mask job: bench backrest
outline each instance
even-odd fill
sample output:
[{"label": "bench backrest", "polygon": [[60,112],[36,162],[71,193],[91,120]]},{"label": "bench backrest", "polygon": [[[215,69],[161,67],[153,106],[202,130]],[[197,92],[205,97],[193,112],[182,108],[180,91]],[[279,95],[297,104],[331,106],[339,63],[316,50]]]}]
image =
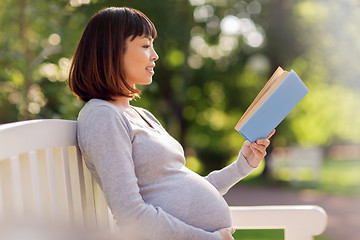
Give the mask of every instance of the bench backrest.
[{"label": "bench backrest", "polygon": [[105,201],[102,192],[83,163],[80,151],[77,146],[76,133],[76,121],[48,119],[49,120],[32,120],[0,125],[0,220],[34,220],[42,222],[49,221],[81,226],[90,226],[105,230],[111,229],[115,227],[114,221]]}]

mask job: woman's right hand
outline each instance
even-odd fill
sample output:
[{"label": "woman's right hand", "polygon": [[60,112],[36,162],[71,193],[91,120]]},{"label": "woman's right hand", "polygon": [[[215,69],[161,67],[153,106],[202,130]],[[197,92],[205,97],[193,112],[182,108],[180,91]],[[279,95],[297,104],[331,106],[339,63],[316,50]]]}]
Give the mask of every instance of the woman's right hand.
[{"label": "woman's right hand", "polygon": [[231,235],[234,234],[236,229],[232,227],[230,227],[228,228],[220,229],[219,232],[221,236],[222,240],[234,240],[233,236]]}]

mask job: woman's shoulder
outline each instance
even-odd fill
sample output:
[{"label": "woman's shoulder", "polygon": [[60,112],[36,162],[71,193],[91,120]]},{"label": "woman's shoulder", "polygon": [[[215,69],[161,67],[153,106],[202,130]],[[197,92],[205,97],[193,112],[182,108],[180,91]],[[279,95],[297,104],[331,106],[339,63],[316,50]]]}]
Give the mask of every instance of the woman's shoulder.
[{"label": "woman's shoulder", "polygon": [[81,110],[79,114],[79,118],[82,115],[86,115],[96,113],[106,113],[123,115],[123,113],[121,109],[116,107],[116,106],[107,101],[99,99],[91,99],[91,100],[87,102]]},{"label": "woman's shoulder", "polygon": [[104,100],[98,99],[91,99],[90,101],[86,103],[84,107],[81,110],[78,116],[78,121],[80,124],[83,123],[91,123],[91,122],[99,124],[104,123],[115,120],[123,122],[123,121],[127,122],[125,117],[123,111],[114,105]]}]

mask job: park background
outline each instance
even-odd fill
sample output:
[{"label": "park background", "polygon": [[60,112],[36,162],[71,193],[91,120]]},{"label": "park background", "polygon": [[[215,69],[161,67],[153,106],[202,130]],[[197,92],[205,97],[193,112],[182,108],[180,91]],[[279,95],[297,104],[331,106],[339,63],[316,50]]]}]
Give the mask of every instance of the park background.
[{"label": "park background", "polygon": [[[327,198],[342,197],[360,203],[360,36],[360,3],[356,0],[128,0],[48,0],[1,0],[0,7],[0,124],[28,119],[51,118],[75,119],[83,104],[71,94],[66,84],[71,59],[79,39],[90,17],[102,8],[112,6],[129,6],[143,11],[154,23],[159,33],[154,45],[159,56],[152,85],[143,88],[141,99],[134,100],[131,104],[149,109],[183,146],[186,154],[188,167],[203,175],[227,165],[234,160],[244,140],[233,128],[241,116],[274,71],[279,65],[287,70],[294,69],[311,91],[278,127],[265,162],[241,184],[264,190],[260,198],[266,198],[264,187],[319,194]],[[317,239],[351,239],[326,233]],[[335,226],[343,228],[342,222],[350,219],[337,219]],[[360,205],[356,205],[352,212],[359,213]],[[354,226],[360,227],[359,220]],[[344,207],[339,203],[339,211]],[[353,215],[348,217],[355,221]]]}]

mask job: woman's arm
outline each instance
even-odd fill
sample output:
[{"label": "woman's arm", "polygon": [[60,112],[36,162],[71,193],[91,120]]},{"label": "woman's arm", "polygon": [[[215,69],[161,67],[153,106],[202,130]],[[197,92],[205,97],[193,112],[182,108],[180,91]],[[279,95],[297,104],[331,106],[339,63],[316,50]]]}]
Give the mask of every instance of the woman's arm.
[{"label": "woman's arm", "polygon": [[124,116],[108,107],[102,107],[91,113],[87,117],[83,126],[81,126],[79,143],[84,153],[85,158],[93,164],[100,181],[107,202],[121,230],[128,233],[133,236],[126,236],[126,239],[153,239],[162,240],[175,239],[184,240],[189,239],[219,240],[221,237],[219,232],[207,232],[201,229],[190,226],[170,215],[161,209],[145,203],[142,198],[137,181],[136,170],[132,159],[131,130]]},{"label": "woman's arm", "polygon": [[220,170],[213,171],[209,175],[205,177],[222,195],[226,194],[228,190],[238,182],[250,174],[255,168],[251,167],[246,160],[240,150],[237,160],[235,161],[231,164]]},{"label": "woman's arm", "polygon": [[248,142],[250,141],[245,141],[241,149],[237,160],[228,166],[218,171],[214,171],[209,174],[206,179],[215,186],[222,195],[223,195],[234,185],[239,181],[249,175],[259,164],[266,154],[266,150],[270,143],[269,138],[275,133],[274,129],[266,139],[260,139],[253,143]]}]

